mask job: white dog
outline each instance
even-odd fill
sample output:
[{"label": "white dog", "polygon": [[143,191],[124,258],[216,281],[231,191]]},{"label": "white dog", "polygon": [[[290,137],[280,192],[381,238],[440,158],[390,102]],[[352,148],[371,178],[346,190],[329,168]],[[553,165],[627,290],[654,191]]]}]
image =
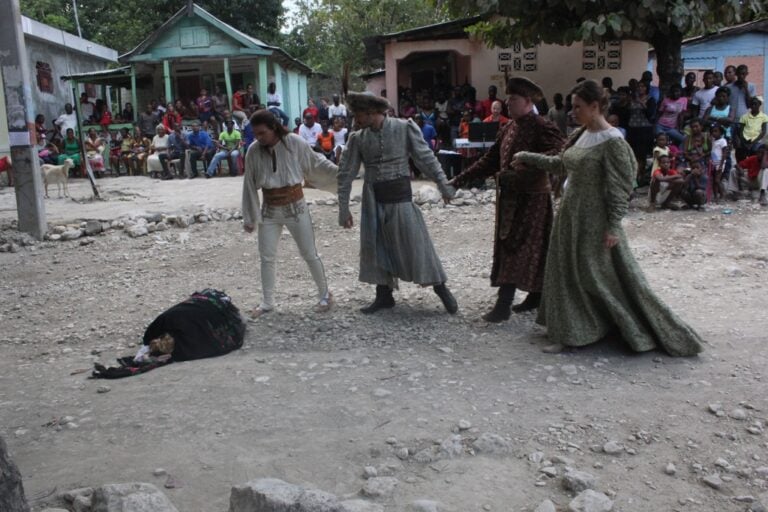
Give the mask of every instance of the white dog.
[{"label": "white dog", "polygon": [[64,193],[65,197],[68,197],[68,170],[74,167],[74,163],[72,159],[68,158],[61,165],[44,164],[41,166],[41,170],[43,177],[45,188],[45,197],[48,198],[48,185],[53,183],[57,184],[57,186],[59,197],[61,197],[61,189],[63,184]]}]

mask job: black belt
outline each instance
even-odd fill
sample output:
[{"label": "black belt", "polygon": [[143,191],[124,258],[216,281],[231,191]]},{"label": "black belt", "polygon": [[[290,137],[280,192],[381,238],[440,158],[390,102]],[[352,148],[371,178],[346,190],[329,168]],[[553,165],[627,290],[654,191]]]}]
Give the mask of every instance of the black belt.
[{"label": "black belt", "polygon": [[378,203],[391,203],[412,202],[411,179],[407,176],[402,177],[385,181],[375,182],[372,184],[375,198]]}]

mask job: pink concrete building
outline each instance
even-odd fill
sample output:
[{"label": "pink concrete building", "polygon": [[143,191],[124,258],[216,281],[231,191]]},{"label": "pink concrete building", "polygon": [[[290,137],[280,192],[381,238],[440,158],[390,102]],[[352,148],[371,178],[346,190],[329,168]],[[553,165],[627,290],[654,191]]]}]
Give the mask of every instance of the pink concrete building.
[{"label": "pink concrete building", "polygon": [[482,42],[470,37],[464,30],[483,18],[475,17],[442,23],[374,37],[366,41],[369,49],[385,59],[383,86],[380,73],[375,72],[369,75],[368,90],[379,95],[384,88],[389,100],[398,108],[396,91],[400,88],[429,89],[442,81],[452,86],[470,83],[477,91],[478,99],[483,99],[489,86],[496,85],[503,96],[505,78],[515,75],[528,77],[542,86],[549,102],[555,93],[567,93],[575,84],[577,78],[582,77],[599,81],[604,77],[611,77],[616,86],[625,84],[632,78],[638,78],[647,67],[648,45],[644,42],[628,40],[607,42],[599,44],[575,43],[567,46],[543,44],[528,48],[518,45],[508,48],[489,48]]}]

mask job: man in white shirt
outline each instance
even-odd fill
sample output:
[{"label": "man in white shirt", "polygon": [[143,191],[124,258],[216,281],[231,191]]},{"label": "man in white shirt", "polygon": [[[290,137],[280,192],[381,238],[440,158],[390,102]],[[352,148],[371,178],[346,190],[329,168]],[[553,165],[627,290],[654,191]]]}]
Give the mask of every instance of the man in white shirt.
[{"label": "man in white shirt", "polygon": [[65,113],[59,116],[54,122],[55,125],[59,127],[60,132],[64,138],[68,128],[72,128],[76,135],[78,131],[76,114],[74,113],[72,105],[70,103],[66,103],[64,109],[65,107]]},{"label": "man in white shirt", "polygon": [[95,100],[89,98],[87,92],[82,92],[80,99],[80,111],[84,121],[89,122],[94,114],[94,108]]},{"label": "man in white shirt", "polygon": [[[261,267],[261,284],[263,299],[260,305],[252,310],[252,317],[259,317],[272,311],[276,307],[275,296],[277,250],[284,228],[288,230],[294,239],[301,255],[307,264],[318,290],[318,302],[314,309],[318,313],[330,311],[334,298],[329,290],[323,265],[316,249],[312,220],[304,198],[302,183],[307,181],[324,190],[336,190],[337,176],[337,166],[304,144],[301,138],[287,130],[270,112],[258,111],[251,118],[255,142],[249,147],[245,159],[245,175],[243,181],[243,229],[249,233],[257,231]],[[265,203],[263,209],[259,196],[260,189]]]},{"label": "man in white shirt", "polygon": [[331,121],[338,116],[346,118],[347,116],[347,110],[345,105],[340,103],[340,98],[338,94],[334,94],[332,97],[333,104],[328,107],[328,115]]},{"label": "man in white shirt", "polygon": [[317,144],[317,137],[322,131],[321,126],[314,121],[314,116],[308,112],[304,117],[304,122],[299,129],[299,136],[309,144],[313,148],[315,148]]},{"label": "man in white shirt", "polygon": [[693,116],[698,116],[699,118],[703,118],[705,113],[715,96],[715,94],[718,88],[714,82],[714,71],[708,70],[703,74],[704,87],[696,92],[693,97],[691,103],[691,108]]}]

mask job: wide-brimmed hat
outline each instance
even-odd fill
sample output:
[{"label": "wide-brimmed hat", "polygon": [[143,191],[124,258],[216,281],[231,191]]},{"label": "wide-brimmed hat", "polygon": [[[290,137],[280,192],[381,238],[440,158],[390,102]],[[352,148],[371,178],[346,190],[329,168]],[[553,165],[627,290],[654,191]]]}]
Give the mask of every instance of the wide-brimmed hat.
[{"label": "wide-brimmed hat", "polygon": [[507,83],[506,93],[525,97],[530,99],[535,102],[541,100],[544,95],[543,91],[540,86],[528,78],[522,77],[511,77]]},{"label": "wide-brimmed hat", "polygon": [[373,94],[369,92],[349,92],[346,97],[346,104],[349,110],[353,112],[387,112],[390,108],[390,104],[387,99]]}]

